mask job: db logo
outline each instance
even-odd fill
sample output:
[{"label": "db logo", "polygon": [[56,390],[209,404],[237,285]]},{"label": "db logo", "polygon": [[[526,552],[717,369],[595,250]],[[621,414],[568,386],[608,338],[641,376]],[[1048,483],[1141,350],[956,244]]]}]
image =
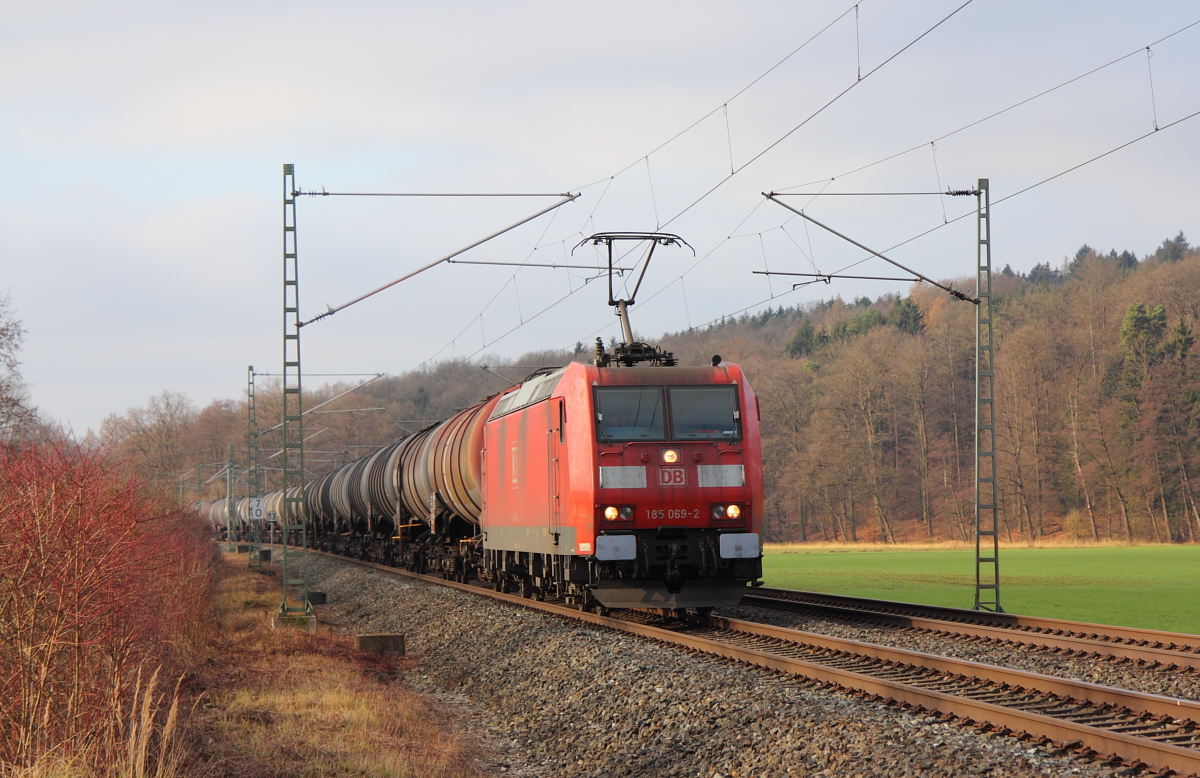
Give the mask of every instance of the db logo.
[{"label": "db logo", "polygon": [[685,469],[681,467],[662,467],[659,471],[659,485],[665,487],[685,486],[686,482]]}]

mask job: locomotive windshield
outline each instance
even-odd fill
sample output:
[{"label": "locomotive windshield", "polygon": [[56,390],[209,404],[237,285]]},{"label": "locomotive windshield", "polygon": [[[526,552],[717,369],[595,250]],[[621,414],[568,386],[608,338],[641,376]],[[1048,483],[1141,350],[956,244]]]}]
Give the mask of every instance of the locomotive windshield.
[{"label": "locomotive windshield", "polygon": [[607,387],[596,390],[597,426],[597,439],[604,441],[666,440],[662,389],[658,387]]},{"label": "locomotive windshield", "polygon": [[[736,386],[727,385],[714,386],[667,386],[669,404],[670,440],[736,440],[741,438],[740,420],[737,408]],[[668,439],[662,387],[601,387],[595,391],[597,418],[596,438],[601,442],[621,442]]]},{"label": "locomotive windshield", "polygon": [[736,404],[736,386],[678,386],[669,388],[671,414],[672,438],[678,440],[732,440],[740,437],[740,427]]}]

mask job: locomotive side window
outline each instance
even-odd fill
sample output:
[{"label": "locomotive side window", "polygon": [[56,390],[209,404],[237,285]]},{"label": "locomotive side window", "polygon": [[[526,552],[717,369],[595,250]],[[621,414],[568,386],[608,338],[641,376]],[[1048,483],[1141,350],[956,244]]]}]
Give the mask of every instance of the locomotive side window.
[{"label": "locomotive side window", "polygon": [[673,439],[678,440],[734,440],[740,438],[740,417],[737,409],[736,386],[677,386],[669,388]]},{"label": "locomotive side window", "polygon": [[658,387],[605,387],[596,389],[597,431],[597,441],[611,441],[666,440],[662,389]]}]

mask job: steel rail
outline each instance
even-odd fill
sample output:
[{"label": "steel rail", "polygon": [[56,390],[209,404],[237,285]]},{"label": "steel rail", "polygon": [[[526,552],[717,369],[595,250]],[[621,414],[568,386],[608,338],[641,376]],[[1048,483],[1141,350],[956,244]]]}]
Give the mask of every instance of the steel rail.
[{"label": "steel rail", "polygon": [[[567,607],[324,552],[309,552],[394,575],[463,591],[554,615],[791,675],[799,676],[923,711],[931,711],[1002,731],[1046,738],[1107,757],[1109,761],[1144,765],[1154,769],[1200,775],[1200,702],[1143,693],[1072,680],[750,622],[710,617],[700,626],[678,623],[674,629],[590,613]],[[883,667],[872,673],[860,671],[873,662]],[[1196,749],[1173,744],[1185,741],[1195,744]],[[1009,698],[1009,706],[990,701]],[[922,686],[898,678],[918,679]],[[1108,730],[1087,722],[1108,725]],[[1046,714],[1056,709],[1060,716]]]},{"label": "steel rail", "polygon": [[970,635],[1043,647],[1124,658],[1134,661],[1200,669],[1200,636],[1187,634],[1046,618],[988,612],[784,589],[763,588],[747,593],[741,604],[790,609],[810,609],[845,617],[858,617],[865,620],[952,634]]}]

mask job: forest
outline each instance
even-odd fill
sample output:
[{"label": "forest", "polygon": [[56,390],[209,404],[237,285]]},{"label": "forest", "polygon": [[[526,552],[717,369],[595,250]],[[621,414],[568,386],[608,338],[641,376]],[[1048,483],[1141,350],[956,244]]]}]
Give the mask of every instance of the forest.
[{"label": "forest", "polygon": [[[1082,247],[1057,268],[1045,262],[1022,274],[1007,266],[994,277],[996,404],[999,520],[1004,541],[1048,538],[1127,542],[1195,542],[1200,535],[1200,515],[1196,503],[1200,474],[1200,385],[1193,348],[1200,309],[1200,253],[1180,233],[1147,256]],[[968,540],[973,532],[975,307],[928,285],[916,285],[906,293],[844,301],[839,297],[798,306],[771,308],[649,341],[676,352],[683,364],[707,364],[714,353],[745,368],[761,401],[767,493],[766,533],[770,541],[899,542],[921,540]],[[307,467],[316,476],[496,393],[541,366],[587,359],[590,346],[580,343],[573,352],[544,352],[480,363],[446,362],[394,376],[383,376],[327,404],[354,384],[305,387]],[[166,391],[141,407],[108,417],[98,437],[140,467],[145,477],[176,490],[182,502],[224,495],[223,470],[229,444],[234,444],[240,494],[246,494],[247,401],[221,400],[199,409],[184,395]],[[264,485],[278,484],[279,384],[260,378],[255,386]],[[956,288],[972,290],[975,279],[948,279]]]}]

